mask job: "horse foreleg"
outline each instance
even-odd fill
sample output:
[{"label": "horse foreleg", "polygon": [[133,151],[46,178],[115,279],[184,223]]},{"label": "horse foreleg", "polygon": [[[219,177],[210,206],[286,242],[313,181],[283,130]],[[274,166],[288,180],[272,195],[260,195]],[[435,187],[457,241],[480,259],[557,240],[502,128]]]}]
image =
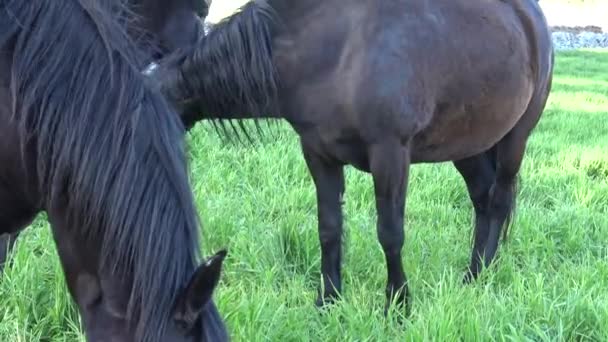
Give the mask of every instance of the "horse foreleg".
[{"label": "horse foreleg", "polygon": [[374,183],[377,213],[378,214],[377,229],[378,238],[386,258],[388,278],[386,291],[387,301],[386,311],[394,299],[399,306],[403,306],[408,310],[408,299],[409,295],[406,276],[404,272],[401,257],[401,252],[404,242],[404,218],[405,202],[409,172],[410,162],[409,149],[397,141],[385,142],[371,146],[369,151],[370,167]]},{"label": "horse foreleg", "polygon": [[341,290],[341,244],[343,220],[342,216],[341,199],[344,192],[344,184],[343,165],[325,160],[309,149],[303,144],[303,152],[306,162],[315,184],[317,196],[318,226],[321,251],[321,263],[322,283],[316,303],[318,307],[322,306],[327,302],[331,303],[338,297]]},{"label": "horse foreleg", "polygon": [[476,278],[481,269],[483,252],[488,238],[490,227],[489,205],[490,195],[490,191],[495,179],[495,166],[493,162],[491,154],[494,150],[489,151],[463,160],[454,161],[454,165],[465,181],[470,198],[473,204],[475,215],[474,241],[469,270],[465,275],[464,281],[468,282]]}]

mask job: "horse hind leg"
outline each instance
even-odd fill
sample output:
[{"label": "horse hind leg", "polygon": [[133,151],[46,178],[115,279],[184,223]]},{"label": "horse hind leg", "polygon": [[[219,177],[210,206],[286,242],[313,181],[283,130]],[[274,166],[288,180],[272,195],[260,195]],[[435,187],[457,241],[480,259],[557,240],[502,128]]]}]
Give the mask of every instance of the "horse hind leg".
[{"label": "horse hind leg", "polygon": [[399,141],[391,141],[375,144],[369,149],[370,167],[374,183],[377,214],[377,230],[378,238],[386,258],[387,270],[387,283],[386,292],[387,302],[385,314],[393,301],[400,307],[404,307],[407,315],[409,311],[409,293],[407,285],[407,279],[403,269],[401,253],[404,242],[404,213],[410,162],[409,149]]},{"label": "horse hind leg", "polygon": [[543,111],[547,99],[546,92],[535,96],[522,117],[511,131],[496,144],[486,155],[495,169],[495,179],[489,191],[486,214],[487,218],[487,227],[475,231],[476,239],[485,240],[485,244],[480,242],[481,248],[474,246],[472,256],[469,274],[465,277],[465,281],[478,276],[481,267],[489,267],[497,252],[499,241],[502,235],[504,240],[512,216],[514,212],[516,197],[517,178],[521,165],[530,133],[536,125]]},{"label": "horse hind leg", "polygon": [[465,283],[476,278],[481,269],[481,257],[488,239],[490,228],[489,204],[490,200],[491,189],[496,177],[495,150],[492,149],[488,151],[462,160],[455,161],[454,165],[465,181],[470,198],[473,204],[475,216],[475,222],[473,243],[473,247],[469,269],[465,276]]},{"label": "horse hind leg", "polygon": [[487,213],[489,218],[488,225],[487,236],[483,250],[474,249],[470,268],[470,272],[473,278],[479,274],[481,267],[488,267],[495,257],[501,235],[506,236],[507,228],[514,210],[516,197],[517,175],[519,171],[524,153],[527,138],[517,134],[510,135],[497,144],[497,161],[496,176],[493,184],[490,190]]}]

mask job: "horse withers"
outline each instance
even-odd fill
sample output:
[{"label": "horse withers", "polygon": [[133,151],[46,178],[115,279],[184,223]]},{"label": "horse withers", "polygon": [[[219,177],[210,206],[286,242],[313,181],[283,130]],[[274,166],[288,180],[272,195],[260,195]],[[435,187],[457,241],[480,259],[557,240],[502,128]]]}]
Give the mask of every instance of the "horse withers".
[{"label": "horse withers", "polygon": [[516,183],[527,141],[543,112],[551,87],[554,59],[551,35],[544,16],[536,0],[501,0],[481,1],[459,0],[400,0],[378,1],[341,0],[258,0],[245,5],[239,12],[219,23],[190,51],[173,56],[147,70],[149,75],[180,110],[187,126],[204,119],[285,118],[299,135],[304,156],[316,187],[321,259],[322,287],[316,304],[321,305],[336,298],[341,290],[342,195],[345,190],[343,167],[349,164],[372,174],[378,215],[377,234],[386,258],[387,270],[387,299],[407,303],[408,290],[401,255],[404,238],[404,211],[410,164],[419,163],[452,162],[465,181],[475,212],[474,242],[465,281],[473,280],[493,260],[514,208]]},{"label": "horse withers", "polygon": [[127,31],[134,19],[122,0],[106,1],[88,0],[41,1],[0,0],[0,166],[0,202],[2,206],[0,233],[13,233],[24,229],[40,211],[46,211],[70,293],[79,309],[88,341],[162,342],[227,341],[228,337],[224,324],[212,300],[226,252],[222,250],[199,265],[199,224],[189,183],[183,146],[184,130],[179,117],[168,105],[161,94],[147,87],[139,67],[148,56],[135,43]]}]

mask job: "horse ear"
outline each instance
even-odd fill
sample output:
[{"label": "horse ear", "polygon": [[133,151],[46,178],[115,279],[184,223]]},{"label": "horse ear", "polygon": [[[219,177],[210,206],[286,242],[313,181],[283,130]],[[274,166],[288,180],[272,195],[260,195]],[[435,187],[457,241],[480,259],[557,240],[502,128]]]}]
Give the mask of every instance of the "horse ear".
[{"label": "horse ear", "polygon": [[213,0],[205,0],[205,4],[206,3],[208,7],[211,7],[212,1]]},{"label": "horse ear", "polygon": [[177,298],[174,312],[174,318],[179,325],[188,331],[192,329],[199,316],[207,304],[211,299],[213,292],[219,281],[221,273],[222,264],[227,254],[227,250],[220,250],[198,267],[188,284],[182,291]]}]

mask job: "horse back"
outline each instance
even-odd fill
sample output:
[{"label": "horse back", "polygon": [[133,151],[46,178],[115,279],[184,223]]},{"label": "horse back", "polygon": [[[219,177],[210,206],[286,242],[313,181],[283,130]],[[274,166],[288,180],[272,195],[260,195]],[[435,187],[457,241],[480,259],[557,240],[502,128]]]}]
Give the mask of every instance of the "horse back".
[{"label": "horse back", "polygon": [[440,90],[451,83],[468,79],[469,87],[474,88],[479,85],[478,79],[487,79],[492,74],[501,74],[507,71],[517,71],[517,77],[526,77],[535,83],[543,83],[552,69],[552,49],[551,36],[544,16],[536,0],[501,0],[487,1],[449,0],[431,2],[422,0],[389,1],[385,9],[370,17],[370,21],[376,23],[365,32],[369,47],[360,66],[368,83],[376,75],[385,75],[386,71],[402,78],[411,92],[411,84],[418,84],[421,91],[428,93],[429,88]]}]

